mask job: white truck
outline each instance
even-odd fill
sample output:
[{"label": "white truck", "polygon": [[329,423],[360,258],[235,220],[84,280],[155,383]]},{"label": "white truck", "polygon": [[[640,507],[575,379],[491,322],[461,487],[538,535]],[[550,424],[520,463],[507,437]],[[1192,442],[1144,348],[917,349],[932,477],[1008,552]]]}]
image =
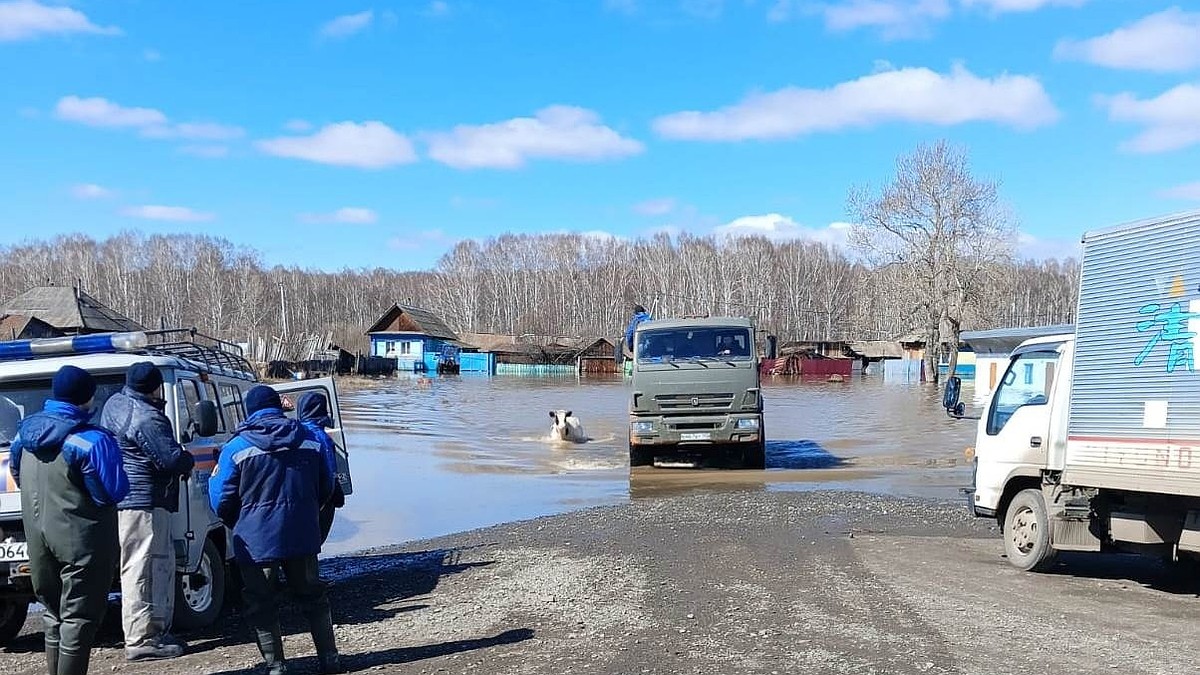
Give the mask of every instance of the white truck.
[{"label": "white truck", "polygon": [[[1200,555],[1200,377],[1194,358],[1200,343],[1200,211],[1196,211],[1087,233],[1084,242],[1075,332],[1028,339],[1013,351],[1003,377],[986,401],[976,434],[974,484],[967,492],[973,514],[999,520],[1008,561],[1024,570],[1048,570],[1058,551],[1121,551],[1157,555],[1177,562]],[[943,404],[951,416],[964,417],[965,406],[959,402],[960,381],[955,377],[947,384]]]},{"label": "white truck", "polygon": [[[192,329],[167,330],[0,342],[0,646],[8,643],[20,632],[33,596],[21,514],[21,498],[8,470],[10,443],[23,416],[40,411],[50,392],[51,379],[60,367],[69,364],[85,369],[96,378],[98,386],[94,404],[97,419],[106,399],[123,387],[126,369],[135,362],[149,361],[159,368],[164,380],[165,413],[170,419],[179,442],[194,455],[197,465],[181,486],[179,507],[171,520],[178,572],[174,624],[182,629],[206,626],[218,619],[226,597],[228,533],[209,506],[208,479],[215,468],[219,451],[245,416],[243,394],[258,382],[256,373],[235,345],[201,335]],[[325,394],[335,425],[330,434],[337,446],[338,480],[347,496],[352,492],[346,448],[334,380],[325,378],[271,385],[289,400],[309,390]],[[114,591],[119,590],[119,576],[114,572]]]}]

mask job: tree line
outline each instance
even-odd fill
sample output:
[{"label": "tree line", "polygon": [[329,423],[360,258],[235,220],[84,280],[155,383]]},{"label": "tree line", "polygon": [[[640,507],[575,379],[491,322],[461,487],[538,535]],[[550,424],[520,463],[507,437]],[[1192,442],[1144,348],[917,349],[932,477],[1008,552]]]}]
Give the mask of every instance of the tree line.
[{"label": "tree line", "polygon": [[[481,241],[458,242],[431,270],[347,269],[334,272],[265,264],[259,252],[218,237],[192,234],[148,235],[129,232],[101,240],[80,234],[0,248],[0,296],[8,299],[35,285],[79,285],[98,300],[150,327],[195,326],[204,332],[235,341],[283,332],[332,332],[340,345],[353,351],[366,347],[363,331],[394,303],[418,305],[440,314],[455,331],[564,336],[620,335],[635,303],[643,304],[659,317],[698,314],[749,316],[782,340],[885,340],[924,330],[930,315],[928,299],[912,270],[920,261],[891,260],[880,264],[842,248],[804,240],[777,241],[757,237],[667,236],[630,240],[569,234],[508,234]],[[985,270],[956,319],[964,330],[1073,322],[1079,265],[1073,260],[1016,261],[1002,256],[980,261]]]}]

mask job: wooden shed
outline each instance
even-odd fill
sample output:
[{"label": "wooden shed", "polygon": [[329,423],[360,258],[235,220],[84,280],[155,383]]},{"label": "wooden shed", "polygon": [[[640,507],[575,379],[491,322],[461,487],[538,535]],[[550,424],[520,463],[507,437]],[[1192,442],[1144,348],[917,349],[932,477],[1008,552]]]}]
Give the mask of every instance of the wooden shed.
[{"label": "wooden shed", "polygon": [[77,335],[108,332],[145,331],[146,327],[106,306],[97,299],[77,288],[57,286],[34,287],[10,300],[0,310],[0,314],[30,316],[42,322],[64,335]]}]

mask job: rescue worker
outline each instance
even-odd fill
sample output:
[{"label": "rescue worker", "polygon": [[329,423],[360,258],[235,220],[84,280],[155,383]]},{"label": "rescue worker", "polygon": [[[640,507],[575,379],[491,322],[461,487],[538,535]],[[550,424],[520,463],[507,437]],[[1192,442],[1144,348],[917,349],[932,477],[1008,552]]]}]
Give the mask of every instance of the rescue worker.
[{"label": "rescue worker", "polygon": [[233,552],[243,580],[246,620],[255,632],[257,644],[271,675],[287,673],[278,616],[279,577],[282,572],[289,590],[308,620],[322,674],[342,672],[333,629],[327,589],[319,577],[317,555],[320,550],[319,509],[332,496],[334,478],[322,454],[321,443],[301,422],[285,417],[278,392],[260,384],[247,391],[244,400],[247,418],[237,429],[235,437],[222,447],[216,472],[209,483],[211,505],[218,516],[232,531]]},{"label": "rescue worker", "polygon": [[325,430],[334,427],[334,422],[330,416],[326,397],[321,392],[308,392],[300,396],[296,406],[297,417],[307,429],[317,437],[322,446],[322,454],[331,472],[335,477],[332,498],[322,506],[320,514],[320,529],[322,543],[327,538],[333,522],[335,510],[345,505],[345,497],[340,482],[336,477],[337,473],[336,450],[335,443]]},{"label": "rescue worker", "polygon": [[164,378],[151,362],[137,362],[127,370],[125,388],[105,403],[100,424],[117,436],[130,484],[129,494],[118,506],[122,616],[126,659],[130,661],[174,658],[183,654],[186,645],[170,634],[175,598],[175,554],[171,531],[171,514],[178,510],[180,477],[190,475],[195,463],[193,456],[176,442],[171,424],[163,411],[165,404],[161,390]]},{"label": "rescue worker", "polygon": [[633,308],[634,314],[625,332],[625,344],[630,353],[632,353],[633,347],[634,334],[637,327],[643,321],[651,320],[651,316],[642,305],[636,304]]},{"label": "rescue worker", "polygon": [[118,557],[117,505],[129,490],[118,443],[108,431],[90,424],[91,408],[97,387],[90,373],[69,364],[58,370],[52,381],[52,392],[42,411],[24,418],[10,447],[10,471],[21,492],[22,516],[27,542],[33,588],[38,601],[44,605],[43,618],[47,675],[86,675],[93,641],[104,615]]}]

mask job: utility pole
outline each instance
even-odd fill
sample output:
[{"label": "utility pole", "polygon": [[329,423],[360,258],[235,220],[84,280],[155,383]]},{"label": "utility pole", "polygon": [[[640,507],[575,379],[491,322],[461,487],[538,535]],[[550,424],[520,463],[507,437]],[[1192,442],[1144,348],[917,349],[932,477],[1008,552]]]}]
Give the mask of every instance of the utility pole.
[{"label": "utility pole", "polygon": [[286,338],[288,334],[288,328],[286,308],[284,292],[284,284],[280,281],[279,286],[281,309],[281,317],[282,337]]}]

